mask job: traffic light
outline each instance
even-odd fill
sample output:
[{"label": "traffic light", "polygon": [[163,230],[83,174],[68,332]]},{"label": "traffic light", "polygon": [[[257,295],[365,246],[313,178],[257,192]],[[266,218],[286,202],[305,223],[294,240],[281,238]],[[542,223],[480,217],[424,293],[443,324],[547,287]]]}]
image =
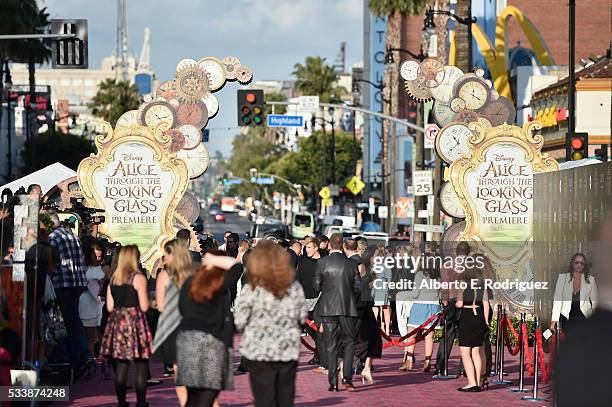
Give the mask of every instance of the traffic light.
[{"label": "traffic light", "polygon": [[238,126],[262,126],[264,123],[264,106],[265,102],[263,90],[255,89],[257,90],[250,89],[237,91],[238,121]]},{"label": "traffic light", "polygon": [[256,183],[257,181],[257,170],[256,168],[252,168],[249,170],[250,174],[250,179],[251,183]]},{"label": "traffic light", "polygon": [[595,150],[595,157],[603,162],[607,162],[608,160],[608,146],[607,144],[604,144],[600,145],[600,148]]},{"label": "traffic light", "polygon": [[58,38],[53,40],[52,49],[52,69],[88,69],[88,23],[86,19],[51,19],[51,34],[58,35],[75,34],[76,36],[72,38]]},{"label": "traffic light", "polygon": [[566,161],[575,161],[583,159],[588,157],[588,133],[566,133]]}]

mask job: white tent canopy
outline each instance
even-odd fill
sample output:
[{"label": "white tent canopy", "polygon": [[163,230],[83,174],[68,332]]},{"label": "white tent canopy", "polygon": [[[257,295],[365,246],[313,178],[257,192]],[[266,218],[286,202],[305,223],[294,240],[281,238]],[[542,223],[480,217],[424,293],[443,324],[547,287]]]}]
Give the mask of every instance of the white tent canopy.
[{"label": "white tent canopy", "polygon": [[596,159],[591,158],[587,158],[585,159],[574,161],[567,161],[561,164],[559,169],[562,170],[574,168],[589,165],[599,164],[603,161]]},{"label": "white tent canopy", "polygon": [[76,172],[60,163],[57,162],[48,166],[0,187],[0,191],[1,191],[8,187],[14,194],[21,186],[27,189],[30,184],[40,184],[43,194],[47,192],[61,182],[76,176]]}]

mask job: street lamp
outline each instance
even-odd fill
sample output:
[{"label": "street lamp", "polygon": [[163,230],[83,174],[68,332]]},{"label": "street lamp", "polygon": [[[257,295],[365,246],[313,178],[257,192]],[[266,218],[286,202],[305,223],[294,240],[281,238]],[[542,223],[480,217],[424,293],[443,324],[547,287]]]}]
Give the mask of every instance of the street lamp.
[{"label": "street lamp", "polygon": [[436,15],[443,15],[451,17],[458,23],[467,26],[468,34],[468,71],[472,71],[472,24],[477,22],[477,18],[471,15],[471,4],[468,9],[469,17],[461,17],[446,10],[435,10],[429,9],[426,13],[423,32],[424,31],[431,36],[435,31],[436,26],[433,17]]},{"label": "street lamp", "polygon": [[427,58],[427,55],[423,53],[422,47],[417,55],[409,50],[402,48],[387,48],[385,52],[385,65],[392,65],[395,61],[393,56],[393,52],[403,52],[407,54],[418,61],[422,61]]},{"label": "street lamp", "polygon": [[[326,142],[326,134],[325,130],[326,124],[331,124],[332,128],[332,143],[334,139],[334,126],[333,115],[331,121],[321,117],[317,117],[313,115],[311,119],[311,131],[314,133],[316,121],[319,120],[320,124],[322,124],[323,136],[322,140],[323,144],[323,152],[327,151]],[[328,185],[327,178],[327,155],[325,152],[322,157],[323,157],[323,185],[326,186]],[[334,178],[333,180],[335,183],[335,163],[332,155],[332,165],[334,173],[332,176]],[[307,122],[304,125],[304,130],[307,131],[308,129]]]},{"label": "street lamp", "polygon": [[[4,68],[0,73],[0,81],[3,80],[3,90],[6,91],[7,107],[7,133],[8,137],[7,144],[8,149],[7,156],[7,164],[8,168],[7,177],[9,181],[12,180],[12,155],[11,114],[11,100],[10,91],[12,87],[12,80],[10,71],[8,61],[5,61],[4,67],[0,67],[0,68]],[[2,97],[5,95],[0,95],[0,112],[2,109]],[[1,112],[0,117],[1,119]]]}]

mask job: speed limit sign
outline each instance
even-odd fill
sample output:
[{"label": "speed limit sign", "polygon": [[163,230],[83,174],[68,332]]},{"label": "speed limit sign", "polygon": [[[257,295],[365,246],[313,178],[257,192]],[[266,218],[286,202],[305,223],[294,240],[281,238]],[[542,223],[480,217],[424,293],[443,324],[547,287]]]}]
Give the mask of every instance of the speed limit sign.
[{"label": "speed limit sign", "polygon": [[413,176],[414,196],[425,196],[433,194],[433,177],[432,171],[413,171]]},{"label": "speed limit sign", "polygon": [[437,135],[438,135],[440,128],[435,124],[429,124],[425,126],[424,137],[424,148],[428,149],[432,149],[435,148],[435,140]]}]

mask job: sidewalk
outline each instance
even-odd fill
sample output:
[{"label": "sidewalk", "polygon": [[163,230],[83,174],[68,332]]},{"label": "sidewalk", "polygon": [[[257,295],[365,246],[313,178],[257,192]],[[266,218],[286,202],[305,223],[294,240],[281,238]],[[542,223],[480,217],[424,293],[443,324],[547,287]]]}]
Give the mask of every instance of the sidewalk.
[{"label": "sidewalk", "polygon": [[[479,393],[460,393],[455,389],[466,384],[466,378],[444,381],[431,380],[431,374],[422,373],[423,347],[420,343],[416,350],[417,362],[414,367],[419,369],[409,373],[397,371],[402,359],[402,350],[396,347],[384,350],[382,359],[374,361],[374,385],[362,384],[360,376],[355,377],[354,382],[358,392],[350,393],[342,390],[336,394],[327,391],[327,376],[312,372],[313,368],[305,363],[310,359],[312,354],[303,348],[297,377],[296,406],[358,406],[403,407],[409,404],[420,407],[441,406],[481,407],[485,405],[514,406],[551,406],[552,402],[527,403],[520,398],[531,393],[512,393],[507,390],[518,384],[518,358],[506,354],[506,366],[509,373],[506,379],[514,381],[515,385],[489,385],[489,389]],[[112,381],[106,381],[98,376],[92,379],[78,381],[71,389],[71,402],[61,404],[84,407],[93,406],[100,407],[117,405]],[[162,377],[161,365],[155,364],[151,366],[153,377],[163,380],[163,384],[148,388],[147,398],[151,406],[176,406],[177,402],[171,379]],[[233,391],[221,392],[221,402],[222,406],[244,407],[253,405],[251,391],[247,375],[235,376],[235,387]],[[455,373],[459,362],[458,348],[454,347],[450,362],[450,373]],[[540,397],[552,399],[551,385],[540,385]],[[128,392],[128,401],[135,406],[135,392],[131,388]],[[529,377],[526,381],[526,388],[532,390],[533,378]],[[239,360],[236,352],[236,366]],[[496,378],[489,378],[491,383]]]}]

